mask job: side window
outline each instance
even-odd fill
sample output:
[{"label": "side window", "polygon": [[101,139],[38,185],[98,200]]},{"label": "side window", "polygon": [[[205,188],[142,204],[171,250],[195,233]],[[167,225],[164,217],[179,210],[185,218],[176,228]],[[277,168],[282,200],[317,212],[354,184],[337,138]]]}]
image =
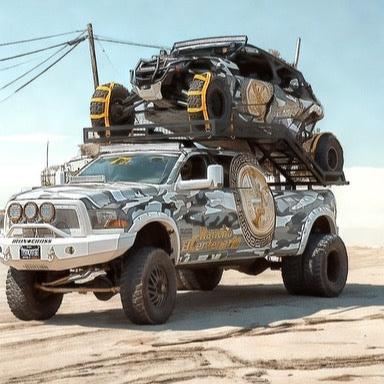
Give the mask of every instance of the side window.
[{"label": "side window", "polygon": [[206,156],[200,155],[196,155],[189,158],[184,164],[181,169],[180,173],[182,180],[190,180],[207,179],[207,168],[208,160]]}]

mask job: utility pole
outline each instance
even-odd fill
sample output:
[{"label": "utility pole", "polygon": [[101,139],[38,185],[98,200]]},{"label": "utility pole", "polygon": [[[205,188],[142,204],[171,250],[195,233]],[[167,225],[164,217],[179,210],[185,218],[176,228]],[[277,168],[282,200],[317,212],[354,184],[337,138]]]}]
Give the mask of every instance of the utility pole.
[{"label": "utility pole", "polygon": [[91,23],[90,23],[88,24],[87,25],[88,37],[90,52],[92,69],[94,84],[95,90],[99,84],[98,72],[97,65],[95,47],[94,43],[93,28]]}]

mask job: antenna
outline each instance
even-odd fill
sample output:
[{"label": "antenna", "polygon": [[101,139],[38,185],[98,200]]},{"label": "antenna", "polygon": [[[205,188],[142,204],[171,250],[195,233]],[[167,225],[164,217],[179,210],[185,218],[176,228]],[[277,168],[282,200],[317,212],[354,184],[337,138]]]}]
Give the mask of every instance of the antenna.
[{"label": "antenna", "polygon": [[49,161],[49,141],[48,139],[46,146],[46,166],[48,169]]},{"label": "antenna", "polygon": [[300,54],[301,43],[301,39],[299,36],[297,39],[296,46],[295,57],[293,65],[296,69],[297,68]]}]

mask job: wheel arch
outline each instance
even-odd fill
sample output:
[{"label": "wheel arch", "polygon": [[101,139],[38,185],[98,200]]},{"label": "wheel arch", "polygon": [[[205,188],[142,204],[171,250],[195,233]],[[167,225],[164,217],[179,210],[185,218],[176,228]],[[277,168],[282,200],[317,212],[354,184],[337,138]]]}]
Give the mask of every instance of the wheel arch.
[{"label": "wheel arch", "polygon": [[309,214],[303,228],[300,245],[297,254],[302,254],[304,251],[308,241],[309,237],[312,233],[333,234],[338,234],[338,228],[337,228],[335,215],[333,211],[327,208],[323,207],[319,207],[313,211]]},{"label": "wheel arch", "polygon": [[136,218],[129,232],[137,234],[135,240],[133,247],[137,246],[140,243],[145,246],[150,246],[150,245],[159,247],[165,250],[175,262],[178,260],[180,252],[180,239],[177,226],[173,219],[162,213],[157,213],[153,214],[147,213]]}]

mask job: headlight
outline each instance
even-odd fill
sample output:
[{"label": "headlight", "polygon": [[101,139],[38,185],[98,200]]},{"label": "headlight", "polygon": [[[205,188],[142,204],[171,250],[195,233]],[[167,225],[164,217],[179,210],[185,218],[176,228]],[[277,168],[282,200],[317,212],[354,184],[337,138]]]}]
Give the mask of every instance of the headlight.
[{"label": "headlight", "polygon": [[45,202],[47,203],[43,203],[40,207],[40,215],[43,220],[43,221],[48,223],[53,221],[55,217],[56,213],[54,205],[51,203]]},{"label": "headlight", "polygon": [[126,220],[118,217],[117,211],[109,209],[102,209],[100,210],[92,210],[88,211],[91,222],[92,228],[95,229],[126,228],[129,226],[129,222]]},{"label": "headlight", "polygon": [[12,203],[8,208],[8,217],[10,218],[11,222],[15,224],[15,223],[19,222],[23,215],[23,210],[22,206],[18,203]]},{"label": "headlight", "polygon": [[29,202],[25,204],[24,209],[24,214],[27,220],[30,221],[34,220],[37,217],[38,213],[38,206],[33,202]]}]

